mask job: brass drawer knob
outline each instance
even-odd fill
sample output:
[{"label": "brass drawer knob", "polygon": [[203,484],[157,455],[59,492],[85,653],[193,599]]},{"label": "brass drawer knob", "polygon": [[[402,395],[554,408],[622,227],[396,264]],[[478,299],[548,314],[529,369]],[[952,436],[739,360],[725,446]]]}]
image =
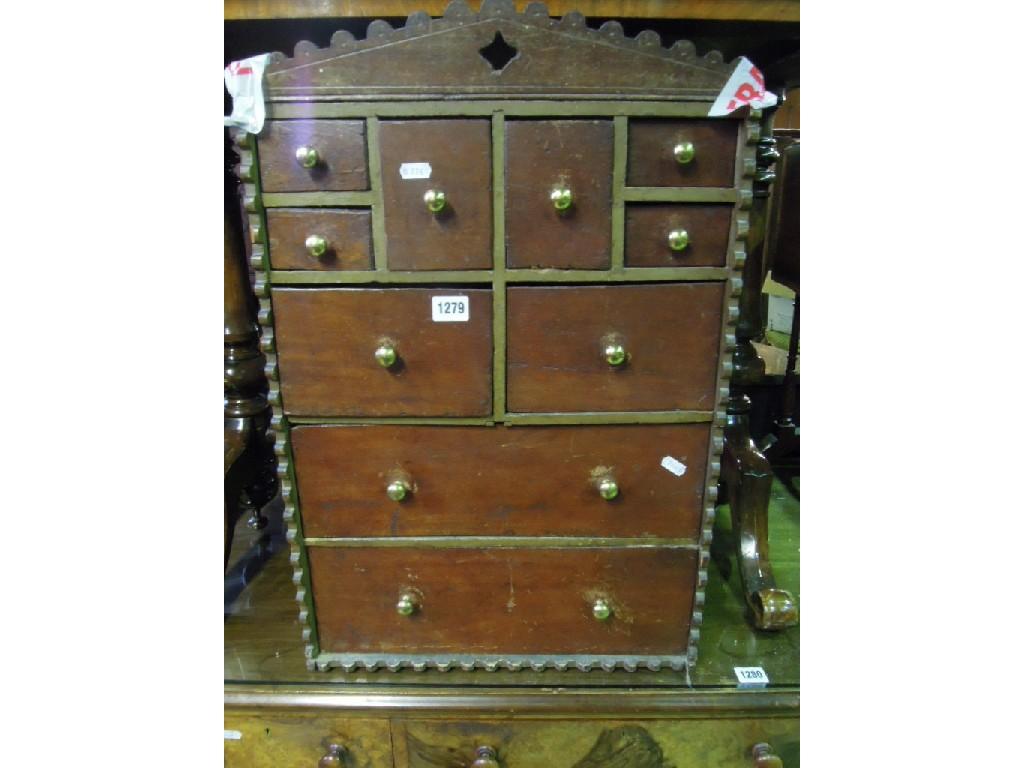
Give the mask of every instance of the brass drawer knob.
[{"label": "brass drawer knob", "polygon": [[754,759],[754,768],[784,768],[782,760],[775,753],[771,745],[766,743],[758,743],[753,746],[752,751],[752,755]]},{"label": "brass drawer knob", "polygon": [[621,343],[614,342],[605,344],[604,352],[605,360],[609,365],[617,367],[623,365],[627,359],[627,353],[624,347]]},{"label": "brass drawer knob", "polygon": [[673,150],[673,154],[676,160],[680,164],[688,164],[695,158],[695,148],[692,142],[686,141],[681,141],[674,146]]},{"label": "brass drawer knob", "polygon": [[619,494],[619,488],[615,479],[609,475],[600,479],[598,483],[598,489],[602,498],[609,501],[615,499]]},{"label": "brass drawer knob", "polygon": [[344,758],[344,754],[345,750],[344,746],[337,744],[330,744],[327,749],[327,752],[322,756],[318,762],[318,768],[341,768],[345,765]]},{"label": "brass drawer knob", "polygon": [[595,619],[602,621],[608,620],[612,614],[612,609],[609,603],[603,598],[599,598],[594,601],[592,608],[592,613]]},{"label": "brass drawer knob", "polygon": [[399,502],[405,499],[411,491],[410,485],[404,480],[397,479],[389,482],[386,488],[387,496],[394,501]]},{"label": "brass drawer knob", "polygon": [[418,608],[418,600],[416,595],[411,592],[404,592],[400,594],[398,602],[396,604],[396,610],[399,615],[404,616],[411,616]]},{"label": "brass drawer knob", "polygon": [[427,208],[430,212],[436,214],[441,212],[446,208],[447,204],[446,194],[442,190],[429,189],[425,193],[423,198]]},{"label": "brass drawer knob", "polygon": [[573,205],[573,194],[570,188],[564,185],[558,185],[551,190],[550,197],[555,209],[560,212],[568,210]]},{"label": "brass drawer knob", "polygon": [[315,148],[307,146],[300,146],[296,151],[295,156],[298,163],[304,168],[311,169],[317,166],[320,161],[319,153]]},{"label": "brass drawer knob", "polygon": [[307,237],[305,241],[305,246],[310,255],[316,258],[322,257],[326,252],[328,248],[328,240],[321,235],[313,234]]},{"label": "brass drawer knob", "polygon": [[498,763],[495,749],[489,746],[482,746],[477,748],[476,753],[476,758],[469,768],[500,768],[500,764]]},{"label": "brass drawer knob", "polygon": [[375,358],[380,365],[385,368],[390,368],[394,366],[398,359],[398,354],[396,349],[392,343],[388,342],[381,342],[376,349],[374,354]]},{"label": "brass drawer knob", "polygon": [[671,250],[679,252],[684,250],[688,245],[688,232],[684,229],[674,229],[668,233],[668,243]]}]

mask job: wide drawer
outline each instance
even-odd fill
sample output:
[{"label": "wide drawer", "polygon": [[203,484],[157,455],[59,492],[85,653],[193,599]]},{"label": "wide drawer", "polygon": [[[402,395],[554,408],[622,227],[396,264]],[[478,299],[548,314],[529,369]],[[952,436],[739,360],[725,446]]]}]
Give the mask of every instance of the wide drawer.
[{"label": "wide drawer", "polygon": [[781,762],[761,764],[799,767],[799,719],[785,718],[638,720],[559,719],[443,722],[433,721],[396,721],[393,726],[396,768],[454,768],[471,765],[489,768],[712,768],[754,768],[753,745],[766,743]]},{"label": "wide drawer", "polygon": [[263,192],[355,191],[369,189],[365,132],[365,120],[268,120],[259,136],[259,158]]},{"label": "wide drawer", "polygon": [[629,124],[628,142],[627,186],[733,187],[735,183],[734,171],[738,128],[738,121],[729,119],[717,120],[631,120]]},{"label": "wide drawer", "polygon": [[[290,416],[481,416],[491,414],[492,386],[492,299],[490,289],[353,288],[309,289],[275,288],[272,299],[283,407]],[[468,308],[468,321],[435,322],[431,299],[457,296]]]},{"label": "wide drawer", "polygon": [[626,206],[625,241],[625,266],[632,267],[725,266],[733,209],[733,205],[669,204],[640,204]]},{"label": "wide drawer", "polygon": [[346,766],[352,768],[392,768],[393,763],[389,722],[385,719],[369,719],[335,716],[321,712],[244,711],[225,712],[224,768],[315,768],[321,759],[332,754],[331,745],[341,746],[342,762],[324,764]]},{"label": "wide drawer", "polygon": [[[710,424],[534,427],[354,426],[304,426],[293,428],[291,434],[305,536],[313,537],[478,535],[489,536],[697,537],[700,525]],[[660,463],[668,455],[685,465],[682,477],[665,469]]]},{"label": "wide drawer", "polygon": [[[482,655],[495,654],[685,654],[697,571],[697,551],[686,547],[624,549],[595,547],[516,549],[511,548],[309,547],[308,553],[321,651],[337,653],[384,654],[388,653]],[[604,607],[609,613],[603,620],[595,617]]]},{"label": "wide drawer", "polygon": [[371,212],[367,209],[270,209],[266,213],[271,267],[282,270],[372,270]]},{"label": "wide drawer", "polygon": [[511,412],[546,412],[714,410],[724,292],[722,282],[648,285],[567,287],[512,287],[508,288],[507,403]]}]

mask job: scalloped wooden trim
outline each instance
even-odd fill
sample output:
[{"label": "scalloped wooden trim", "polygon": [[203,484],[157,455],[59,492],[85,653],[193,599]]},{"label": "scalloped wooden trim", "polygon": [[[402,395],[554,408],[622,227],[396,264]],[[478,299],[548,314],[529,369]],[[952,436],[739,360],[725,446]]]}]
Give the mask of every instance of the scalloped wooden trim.
[{"label": "scalloped wooden trim", "polygon": [[356,654],[322,653],[315,657],[315,668],[321,672],[334,668],[347,672],[386,670],[395,672],[406,668],[418,673],[430,669],[445,672],[453,670],[472,671],[541,671],[552,669],[561,672],[572,670],[583,672],[598,670],[610,672],[620,669],[629,672],[645,669],[654,672],[666,670],[681,672],[687,669],[687,657],[676,655],[655,656],[651,655],[553,655],[549,654],[521,655],[516,654],[479,656],[458,654]]}]

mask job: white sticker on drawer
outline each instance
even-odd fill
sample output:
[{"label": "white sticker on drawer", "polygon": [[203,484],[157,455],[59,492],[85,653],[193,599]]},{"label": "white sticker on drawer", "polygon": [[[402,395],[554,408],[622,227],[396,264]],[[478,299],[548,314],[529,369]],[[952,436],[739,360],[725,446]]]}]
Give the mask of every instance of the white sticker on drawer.
[{"label": "white sticker on drawer", "polygon": [[465,322],[469,320],[469,298],[465,295],[457,295],[455,296],[431,296],[431,305],[432,321],[437,322]]},{"label": "white sticker on drawer", "polygon": [[430,179],[432,171],[430,163],[420,162],[401,163],[399,170],[401,178],[406,180],[415,179]]},{"label": "white sticker on drawer", "polygon": [[765,687],[769,682],[769,678],[762,667],[734,667],[734,672],[738,681],[738,687],[744,688]]},{"label": "white sticker on drawer", "polygon": [[669,456],[665,456],[661,461],[661,466],[665,469],[678,477],[683,476],[687,469],[686,465],[673,457]]},{"label": "white sticker on drawer", "polygon": [[228,730],[224,729],[224,740],[242,740],[242,732],[235,730]]}]

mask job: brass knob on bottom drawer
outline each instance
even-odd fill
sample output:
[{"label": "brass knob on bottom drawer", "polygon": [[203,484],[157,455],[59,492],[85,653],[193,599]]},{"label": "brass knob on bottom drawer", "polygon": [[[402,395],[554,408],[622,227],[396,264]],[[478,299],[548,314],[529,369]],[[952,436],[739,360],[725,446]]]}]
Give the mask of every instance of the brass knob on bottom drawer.
[{"label": "brass knob on bottom drawer", "polygon": [[689,244],[688,233],[685,229],[674,229],[668,233],[668,243],[671,250],[678,252],[683,251]]},{"label": "brass knob on bottom drawer", "polygon": [[673,147],[673,154],[676,160],[680,164],[688,164],[695,158],[695,148],[692,142],[686,141],[681,141]]},{"label": "brass knob on bottom drawer", "polygon": [[430,189],[424,194],[424,202],[428,210],[432,213],[436,214],[441,212],[446,208],[447,204],[446,193],[440,190]]},{"label": "brass knob on bottom drawer", "polygon": [[318,768],[341,768],[345,765],[344,758],[344,754],[345,750],[344,746],[337,744],[330,744],[327,749],[327,752],[322,756],[318,762]]},{"label": "brass knob on bottom drawer", "polygon": [[495,749],[489,746],[482,746],[477,748],[476,753],[476,758],[469,768],[500,768],[500,764],[498,763]]},{"label": "brass knob on bottom drawer", "polygon": [[758,743],[753,746],[752,753],[754,760],[753,764],[754,768],[784,768],[782,760],[775,753],[771,745],[766,743]]},{"label": "brass knob on bottom drawer", "polygon": [[564,185],[558,185],[553,188],[550,193],[550,198],[556,210],[562,212],[567,210],[573,205],[573,195],[571,189]]},{"label": "brass knob on bottom drawer", "polygon": [[295,156],[298,163],[304,168],[311,169],[318,165],[320,160],[318,152],[315,148],[307,146],[300,146],[296,151]]},{"label": "brass knob on bottom drawer", "polygon": [[386,488],[387,496],[394,501],[399,502],[406,498],[411,491],[411,486],[406,481],[399,479],[390,481]]},{"label": "brass knob on bottom drawer", "polygon": [[598,489],[602,498],[609,501],[615,499],[619,493],[619,488],[615,479],[609,475],[600,479],[598,483]]},{"label": "brass knob on bottom drawer", "polygon": [[605,344],[604,351],[604,356],[607,363],[612,366],[617,367],[623,365],[626,361],[628,356],[624,347],[621,343],[613,342]]},{"label": "brass knob on bottom drawer", "polygon": [[592,613],[595,619],[602,621],[608,620],[612,614],[612,609],[609,603],[603,598],[599,598],[592,604]]},{"label": "brass knob on bottom drawer", "polygon": [[320,258],[327,252],[328,246],[328,242],[326,238],[316,234],[312,234],[307,237],[305,241],[305,246],[309,254],[316,258]]},{"label": "brass knob on bottom drawer", "polygon": [[390,342],[382,341],[378,345],[374,353],[375,358],[380,365],[385,368],[391,368],[398,362],[398,354],[394,345]]},{"label": "brass knob on bottom drawer", "polygon": [[413,593],[408,591],[400,594],[399,598],[396,604],[396,610],[399,615],[408,617],[417,611],[419,604],[417,596]]}]

